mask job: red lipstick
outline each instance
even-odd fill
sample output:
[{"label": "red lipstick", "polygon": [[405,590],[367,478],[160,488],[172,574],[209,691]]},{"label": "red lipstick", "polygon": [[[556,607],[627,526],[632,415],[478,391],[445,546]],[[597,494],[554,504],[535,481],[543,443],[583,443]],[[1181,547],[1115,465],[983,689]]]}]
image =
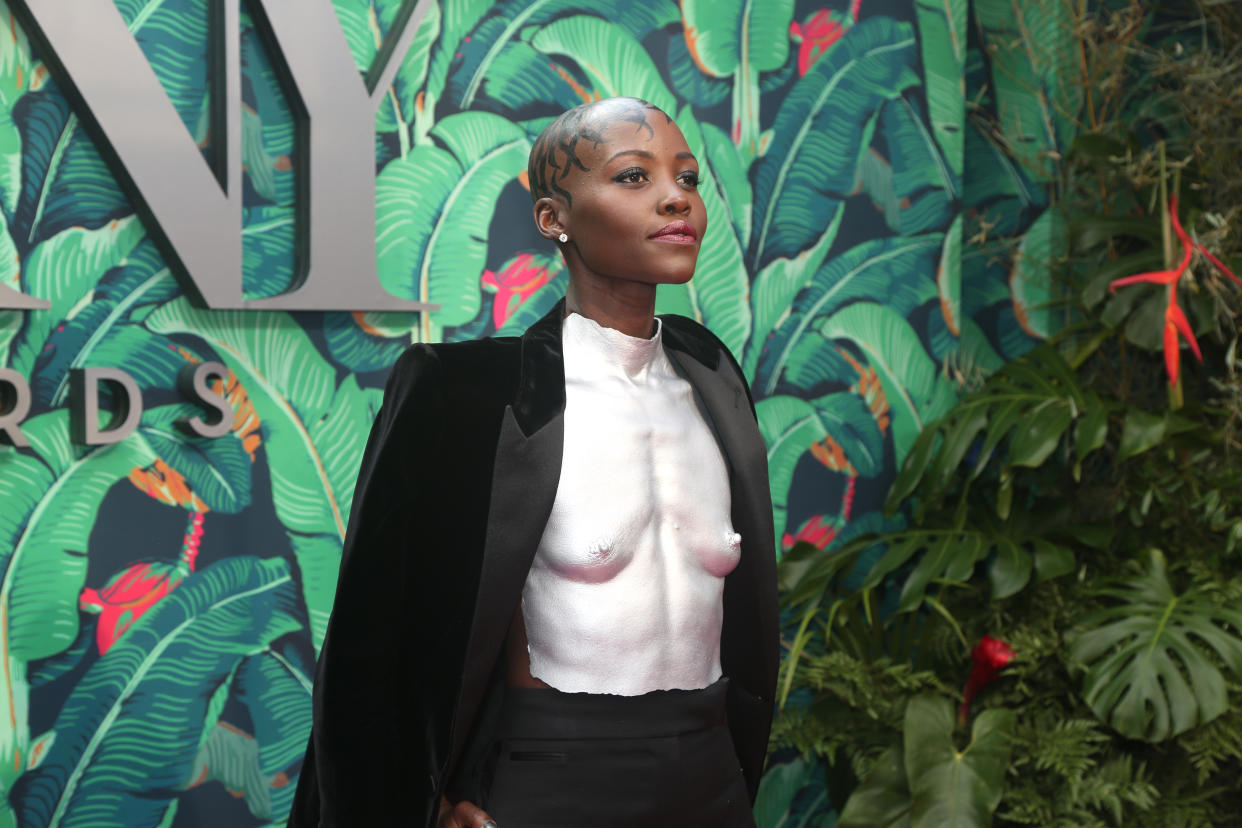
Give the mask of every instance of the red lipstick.
[{"label": "red lipstick", "polygon": [[698,233],[690,223],[684,220],[678,220],[664,226],[648,237],[652,240],[664,242],[687,244],[695,243],[698,239]]}]

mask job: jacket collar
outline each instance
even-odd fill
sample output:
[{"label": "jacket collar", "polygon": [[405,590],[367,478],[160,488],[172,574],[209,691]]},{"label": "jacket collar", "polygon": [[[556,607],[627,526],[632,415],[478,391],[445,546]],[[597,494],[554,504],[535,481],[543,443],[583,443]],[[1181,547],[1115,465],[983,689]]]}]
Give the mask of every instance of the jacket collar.
[{"label": "jacket collar", "polygon": [[[565,405],[563,348],[561,335],[565,301],[562,297],[548,313],[530,327],[521,337],[521,377],[513,407],[515,418],[523,433],[529,437],[564,412]],[[665,347],[690,355],[711,371],[717,370],[721,357],[720,345],[696,326],[677,324],[678,317],[661,315],[664,325],[662,336]]]}]

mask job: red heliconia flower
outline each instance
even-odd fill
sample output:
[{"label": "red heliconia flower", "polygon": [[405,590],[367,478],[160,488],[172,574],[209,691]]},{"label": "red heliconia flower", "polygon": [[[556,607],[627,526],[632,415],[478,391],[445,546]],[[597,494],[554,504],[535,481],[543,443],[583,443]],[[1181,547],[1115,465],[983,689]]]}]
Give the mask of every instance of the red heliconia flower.
[{"label": "red heliconia flower", "polygon": [[985,635],[972,651],[972,670],[963,691],[963,701],[959,710],[958,722],[963,724],[967,721],[971,704],[978,692],[995,678],[997,673],[1014,659],[1016,653],[1008,643]]},{"label": "red heliconia flower", "polygon": [[836,537],[837,527],[826,521],[825,516],[821,515],[815,515],[806,521],[795,534],[784,533],[782,539],[782,547],[787,550],[800,541],[809,543],[820,549],[824,549]]},{"label": "red heliconia flower", "polygon": [[486,269],[482,275],[482,284],[495,290],[496,296],[493,305],[493,318],[496,328],[502,327],[512,313],[532,294],[546,283],[550,274],[548,268],[535,266],[534,255],[529,253],[523,253],[516,256],[508,266],[496,273]]},{"label": "red heliconia flower", "polygon": [[1110,285],[1110,292],[1131,284],[1144,283],[1168,285],[1168,302],[1164,317],[1163,348],[1170,385],[1176,385],[1180,372],[1180,352],[1179,335],[1186,339],[1197,359],[1202,362],[1202,354],[1184,311],[1180,308],[1177,298],[1177,288],[1179,280],[1189,267],[1196,249],[1226,276],[1242,286],[1242,281],[1216,257],[1189,236],[1181,224],[1177,208],[1177,195],[1170,198],[1169,210],[1172,226],[1183,248],[1182,258],[1174,269],[1149,272],[1115,280]]},{"label": "red heliconia flower", "polygon": [[820,9],[807,20],[805,24],[794,22],[790,24],[790,38],[799,44],[797,64],[799,76],[804,76],[821,56],[829,51],[843,35],[846,29],[842,21],[834,10]]},{"label": "red heliconia flower", "polygon": [[134,623],[164,598],[194,570],[203,532],[203,512],[193,512],[183,543],[181,554],[176,562],[160,561],[144,561],[133,564],[114,576],[100,589],[84,588],[80,596],[79,606],[82,610],[100,614],[96,630],[96,642],[101,655],[107,652]]}]

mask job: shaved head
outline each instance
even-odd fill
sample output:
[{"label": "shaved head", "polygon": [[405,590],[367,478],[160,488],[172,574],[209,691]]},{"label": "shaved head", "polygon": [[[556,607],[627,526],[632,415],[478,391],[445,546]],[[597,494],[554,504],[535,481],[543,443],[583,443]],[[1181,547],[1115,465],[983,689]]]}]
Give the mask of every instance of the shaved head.
[{"label": "shaved head", "polygon": [[663,117],[667,123],[672,123],[672,118],[651,103],[636,98],[618,97],[585,103],[563,113],[544,129],[532,147],[528,162],[528,177],[532,199],[557,196],[572,206],[572,194],[561,185],[573,169],[588,171],[579,154],[580,142],[590,142],[594,147],[604,143],[603,131],[613,124],[629,122],[651,135],[653,131],[647,117]]}]

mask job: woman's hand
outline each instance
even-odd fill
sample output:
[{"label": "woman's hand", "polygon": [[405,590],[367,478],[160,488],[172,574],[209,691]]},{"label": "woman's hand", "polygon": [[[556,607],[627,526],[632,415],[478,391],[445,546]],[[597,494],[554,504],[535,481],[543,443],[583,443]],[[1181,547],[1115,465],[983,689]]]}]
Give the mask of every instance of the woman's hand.
[{"label": "woman's hand", "polygon": [[453,805],[442,797],[440,805],[437,828],[499,828],[496,822],[492,820],[487,813],[472,803],[463,801]]}]

